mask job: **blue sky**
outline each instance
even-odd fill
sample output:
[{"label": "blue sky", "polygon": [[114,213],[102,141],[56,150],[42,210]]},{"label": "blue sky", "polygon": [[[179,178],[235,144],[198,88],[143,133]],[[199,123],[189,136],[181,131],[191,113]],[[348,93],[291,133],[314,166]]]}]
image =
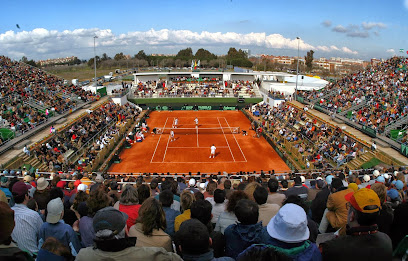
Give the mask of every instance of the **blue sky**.
[{"label": "blue sky", "polygon": [[[119,52],[133,55],[142,49],[149,53],[175,53],[182,48],[191,47],[195,50],[202,47],[218,54],[225,54],[229,47],[244,48],[250,49],[252,54],[297,55],[297,47],[299,42],[301,56],[305,55],[308,50],[313,49],[316,57],[328,57],[337,56],[361,59],[386,58],[399,53],[400,47],[408,51],[408,26],[405,22],[408,14],[408,0],[386,1],[382,0],[304,1],[241,0],[179,1],[162,0],[140,1],[91,1],[87,0],[57,1],[19,1],[5,0],[3,4],[0,19],[0,53],[17,60],[24,55],[34,60],[75,55],[85,60],[93,56],[93,36],[97,35],[97,54],[106,53],[111,56]],[[301,39],[298,43],[296,39],[298,35]]]}]

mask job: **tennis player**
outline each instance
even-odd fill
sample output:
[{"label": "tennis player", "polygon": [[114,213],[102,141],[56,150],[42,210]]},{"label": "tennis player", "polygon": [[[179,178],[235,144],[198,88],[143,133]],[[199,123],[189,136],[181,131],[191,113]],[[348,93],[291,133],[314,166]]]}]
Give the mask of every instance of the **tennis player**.
[{"label": "tennis player", "polygon": [[199,123],[197,116],[194,121],[196,125],[197,128],[198,126],[198,121]]},{"label": "tennis player", "polygon": [[174,120],[173,124],[173,128],[177,128],[178,123],[178,119],[177,116]]},{"label": "tennis player", "polygon": [[172,128],[170,131],[170,139],[171,143],[173,141],[175,141],[174,132]]},{"label": "tennis player", "polygon": [[213,144],[210,149],[211,149],[211,153],[209,158],[212,158],[210,157],[215,158],[215,154],[216,148],[214,144]]}]

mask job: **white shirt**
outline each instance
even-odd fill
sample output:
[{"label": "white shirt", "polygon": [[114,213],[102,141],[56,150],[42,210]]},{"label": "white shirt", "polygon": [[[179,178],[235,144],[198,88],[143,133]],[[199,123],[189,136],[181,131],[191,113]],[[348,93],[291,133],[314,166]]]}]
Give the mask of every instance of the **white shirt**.
[{"label": "white shirt", "polygon": [[177,125],[178,124],[178,120],[177,117],[174,121],[174,125]]},{"label": "white shirt", "polygon": [[211,146],[211,153],[215,153],[216,148],[213,144],[213,146]]},{"label": "white shirt", "polygon": [[174,137],[172,136],[174,136],[174,131],[172,129],[170,132],[170,136]]},{"label": "white shirt", "polygon": [[197,124],[198,124],[198,120],[197,118],[193,121]]}]

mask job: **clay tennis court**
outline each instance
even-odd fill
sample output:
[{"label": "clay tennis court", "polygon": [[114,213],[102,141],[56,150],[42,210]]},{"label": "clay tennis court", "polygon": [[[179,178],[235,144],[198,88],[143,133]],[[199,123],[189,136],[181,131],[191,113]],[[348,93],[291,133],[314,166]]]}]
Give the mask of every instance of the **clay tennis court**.
[{"label": "clay tennis court", "polygon": [[[278,171],[288,171],[289,168],[264,138],[254,138],[255,131],[250,130],[250,122],[242,112],[237,111],[153,111],[147,121],[150,131],[146,134],[143,142],[134,143],[130,149],[124,149],[120,155],[122,161],[111,166],[109,171],[119,173],[168,173],[181,173],[196,172],[207,173],[247,171],[273,170]],[[176,117],[178,118],[178,127],[173,129],[175,141],[171,141],[169,132]],[[216,148],[216,157],[210,159],[210,148],[214,144]],[[163,130],[163,134],[150,134],[153,128]],[[247,130],[248,136],[242,136],[242,130]],[[194,120],[197,116],[199,122],[197,129]],[[236,127],[240,127],[240,133],[235,135]]]}]

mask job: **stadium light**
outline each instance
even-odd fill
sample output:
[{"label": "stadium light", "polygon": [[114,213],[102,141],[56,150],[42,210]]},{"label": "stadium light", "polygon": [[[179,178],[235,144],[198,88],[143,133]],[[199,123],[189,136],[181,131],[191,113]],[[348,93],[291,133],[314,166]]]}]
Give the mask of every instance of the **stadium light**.
[{"label": "stadium light", "polygon": [[96,69],[96,49],[95,44],[96,38],[97,38],[99,37],[95,35],[93,38],[94,38],[94,66],[95,76],[94,78],[95,86],[97,86]]},{"label": "stadium light", "polygon": [[300,37],[296,37],[296,38],[298,41],[298,46],[297,61],[296,77],[295,95],[294,96],[296,102],[297,100],[297,94],[298,82],[299,66],[299,43]]}]

